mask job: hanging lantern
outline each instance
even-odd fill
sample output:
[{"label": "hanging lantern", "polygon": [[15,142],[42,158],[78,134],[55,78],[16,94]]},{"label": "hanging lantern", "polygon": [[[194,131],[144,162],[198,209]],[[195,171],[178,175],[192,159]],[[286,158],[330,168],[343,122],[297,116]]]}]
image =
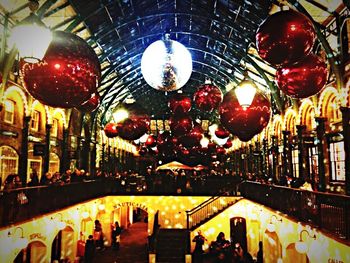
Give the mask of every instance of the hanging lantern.
[{"label": "hanging lantern", "polygon": [[42,60],[52,40],[52,33],[37,16],[33,12],[29,16],[13,28],[8,42],[8,46],[17,48],[19,55],[25,62],[32,63],[36,63]]},{"label": "hanging lantern", "polygon": [[93,93],[91,97],[86,101],[80,105],[77,109],[83,112],[88,113],[86,112],[91,112],[97,109],[97,108],[100,104],[100,97],[98,93]]},{"label": "hanging lantern", "polygon": [[276,72],[276,81],[278,86],[285,94],[294,98],[305,98],[317,94],[325,85],[327,80],[328,72],[326,64],[321,58],[313,54],[310,54],[302,60],[297,63],[292,65],[279,68]]},{"label": "hanging lantern", "polygon": [[141,71],[145,80],[152,88],[163,91],[172,91],[177,90],[184,86],[190,78],[192,71],[192,58],[190,53],[185,46],[178,42],[170,39],[170,35],[166,33],[164,40],[158,40],[147,47],[141,58]]},{"label": "hanging lantern", "polygon": [[256,84],[250,79],[249,78],[247,72],[245,72],[244,77],[244,79],[235,87],[234,91],[239,102],[239,103],[243,109],[245,109],[250,106],[254,98],[257,88]]},{"label": "hanging lantern", "polygon": [[105,135],[109,138],[113,138],[118,136],[117,125],[118,124],[113,123],[109,123],[105,125],[104,130]]},{"label": "hanging lantern", "polygon": [[215,131],[215,136],[219,138],[220,139],[226,139],[228,136],[229,138],[230,132],[225,129],[222,125],[219,125]]},{"label": "hanging lantern", "polygon": [[169,101],[168,105],[172,113],[177,114],[183,114],[188,112],[191,108],[191,99],[188,97],[180,93],[177,93],[171,97]]},{"label": "hanging lantern", "polygon": [[256,44],[259,55],[269,63],[277,67],[292,64],[303,58],[305,56],[309,54],[315,42],[316,34],[311,20],[302,13],[292,10],[285,10],[273,14],[266,19],[260,26],[256,35]]},{"label": "hanging lantern", "polygon": [[222,101],[223,97],[223,95],[220,89],[216,86],[211,83],[211,81],[205,81],[207,82],[203,85],[199,86],[197,90],[194,94],[194,101],[197,107],[201,110],[205,112],[211,112],[215,109],[217,109]]},{"label": "hanging lantern", "polygon": [[267,125],[269,121],[270,117],[271,109],[270,102],[264,94],[258,91],[255,95],[251,105],[247,108],[243,108],[240,104],[234,92],[231,91],[225,94],[223,102],[221,105],[219,110],[221,123],[229,132],[236,136],[242,141],[248,141],[253,138],[256,134],[260,133]]},{"label": "hanging lantern", "polygon": [[20,71],[21,77],[25,87],[32,96],[43,104],[54,107],[67,108],[78,107],[84,102],[90,98],[92,94],[96,92],[101,77],[100,64],[97,56],[92,48],[82,39],[74,34],[62,31],[54,31],[53,39],[44,57],[42,62],[36,63],[22,63]]}]

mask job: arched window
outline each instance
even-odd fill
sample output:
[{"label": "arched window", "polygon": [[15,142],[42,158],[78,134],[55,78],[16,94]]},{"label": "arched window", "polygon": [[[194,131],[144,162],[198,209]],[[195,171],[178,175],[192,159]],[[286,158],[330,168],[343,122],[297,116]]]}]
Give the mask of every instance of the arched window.
[{"label": "arched window", "polygon": [[17,153],[13,148],[6,146],[1,146],[0,149],[0,165],[1,181],[2,185],[6,178],[8,174],[18,173],[18,161],[19,157]]},{"label": "arched window", "polygon": [[58,135],[58,128],[59,122],[57,118],[53,118],[52,120],[51,135],[53,137],[57,137]]},{"label": "arched window", "polygon": [[60,164],[60,160],[59,156],[55,153],[50,153],[49,171],[51,173],[59,172],[60,168],[59,170]]},{"label": "arched window", "polygon": [[13,100],[7,99],[4,102],[4,122],[8,123],[13,124],[15,119],[15,102]]}]

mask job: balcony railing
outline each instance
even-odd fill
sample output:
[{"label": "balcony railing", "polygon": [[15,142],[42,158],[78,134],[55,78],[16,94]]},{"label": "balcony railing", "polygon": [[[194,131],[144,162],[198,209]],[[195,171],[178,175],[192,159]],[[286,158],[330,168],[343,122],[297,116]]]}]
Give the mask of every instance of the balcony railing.
[{"label": "balcony railing", "polygon": [[350,197],[348,196],[317,192],[272,185],[264,184],[253,182],[243,182],[240,186],[240,190],[243,197],[264,205],[276,210],[280,211],[293,217],[302,222],[307,222],[342,239],[350,239]]}]

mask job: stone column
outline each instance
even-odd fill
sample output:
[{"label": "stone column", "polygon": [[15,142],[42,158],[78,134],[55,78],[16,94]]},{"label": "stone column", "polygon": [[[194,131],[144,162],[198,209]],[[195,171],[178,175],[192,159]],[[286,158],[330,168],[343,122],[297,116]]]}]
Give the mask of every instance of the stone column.
[{"label": "stone column", "polygon": [[[318,173],[319,181],[318,190],[324,192],[326,189],[325,171],[324,158],[325,135],[325,124],[326,118],[322,117],[316,117],[315,119],[317,126],[316,124],[317,142],[318,162]],[[315,182],[312,183],[315,184]]]},{"label": "stone column", "polygon": [[283,144],[282,163],[282,170],[283,176],[289,175],[291,174],[290,169],[290,165],[288,156],[289,156],[290,147],[289,141],[290,131],[284,130],[282,132],[283,140]]},{"label": "stone column", "polygon": [[307,179],[303,176],[307,176],[305,175],[304,154],[304,147],[303,134],[306,128],[306,126],[304,125],[296,125],[297,130],[298,146],[298,163],[299,173],[299,177],[303,179]]},{"label": "stone column", "polygon": [[44,160],[43,175],[49,171],[50,153],[50,145],[51,131],[52,125],[50,124],[46,124],[46,130],[45,141],[44,158],[43,158]]},{"label": "stone column", "polygon": [[23,120],[22,138],[21,143],[21,153],[19,157],[19,174],[21,178],[23,187],[24,186],[26,186],[27,182],[27,178],[28,158],[28,143],[29,129],[29,125],[31,118],[31,116],[25,116]]},{"label": "stone column", "polygon": [[277,168],[278,146],[277,137],[274,135],[271,136],[272,140],[272,145],[271,147],[273,160],[272,165],[272,172],[271,177],[273,180],[273,182],[277,182],[278,181],[277,174]]},{"label": "stone column", "polygon": [[63,131],[63,138],[61,146],[61,150],[62,154],[60,165],[60,173],[62,174],[69,168],[68,165],[68,129],[64,128]]},{"label": "stone column", "polygon": [[350,108],[346,107],[342,107],[340,108],[342,115],[342,121],[343,131],[344,143],[345,163],[345,189],[346,195],[350,195]]},{"label": "stone column", "polygon": [[262,162],[262,169],[263,175],[265,178],[268,173],[268,168],[267,170],[268,165],[267,164],[268,148],[268,141],[265,137],[263,140],[263,141]]}]

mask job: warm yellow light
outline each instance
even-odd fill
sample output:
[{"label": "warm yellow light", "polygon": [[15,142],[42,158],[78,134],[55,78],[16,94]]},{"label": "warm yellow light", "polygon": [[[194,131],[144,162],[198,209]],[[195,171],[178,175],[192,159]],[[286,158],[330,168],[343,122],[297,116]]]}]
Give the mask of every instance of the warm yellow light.
[{"label": "warm yellow light", "polygon": [[48,48],[52,40],[52,32],[38,21],[39,22],[30,21],[35,19],[36,21],[35,15],[31,15],[33,19],[29,19],[27,23],[20,24],[14,27],[11,33],[8,43],[10,47],[14,47],[18,49],[19,54],[26,62],[35,63],[43,59]]},{"label": "warm yellow light", "polygon": [[98,209],[101,211],[105,210],[105,205],[103,204],[99,204]]},{"label": "warm yellow light", "polygon": [[66,227],[66,223],[62,221],[58,221],[60,222],[57,222],[57,226],[59,230],[62,230]]},{"label": "warm yellow light", "polygon": [[81,215],[83,219],[87,219],[89,217],[89,213],[85,211],[84,212],[83,211]]},{"label": "warm yellow light", "polygon": [[113,114],[113,118],[116,123],[120,122],[128,118],[129,116],[129,114],[127,110],[120,108],[122,109],[119,109],[115,112]]},{"label": "warm yellow light", "polygon": [[298,252],[302,254],[306,253],[308,251],[308,247],[306,243],[303,241],[298,241],[295,243],[295,247]]},{"label": "warm yellow light", "polygon": [[276,229],[274,224],[272,223],[268,223],[266,228],[268,228],[266,229],[270,232],[275,232]]},{"label": "warm yellow light", "polygon": [[218,126],[217,124],[213,124],[208,127],[209,132],[212,136],[213,133],[214,135],[216,130],[217,130]]},{"label": "warm yellow light", "polygon": [[252,81],[248,79],[244,79],[234,90],[235,93],[239,103],[243,108],[246,108],[250,106],[253,100],[256,93],[257,88],[256,84]]},{"label": "warm yellow light", "polygon": [[204,148],[208,147],[209,141],[210,140],[206,137],[203,137],[200,141],[200,145]]}]

